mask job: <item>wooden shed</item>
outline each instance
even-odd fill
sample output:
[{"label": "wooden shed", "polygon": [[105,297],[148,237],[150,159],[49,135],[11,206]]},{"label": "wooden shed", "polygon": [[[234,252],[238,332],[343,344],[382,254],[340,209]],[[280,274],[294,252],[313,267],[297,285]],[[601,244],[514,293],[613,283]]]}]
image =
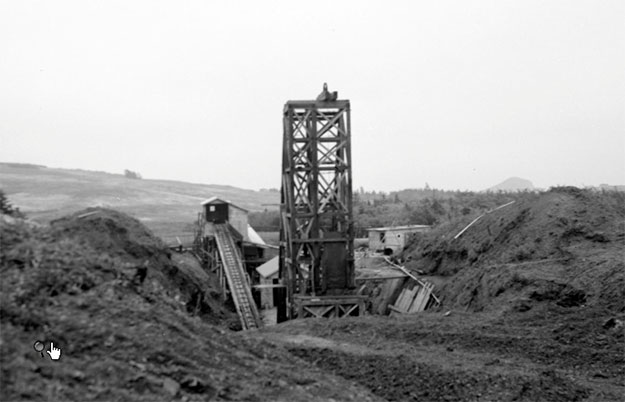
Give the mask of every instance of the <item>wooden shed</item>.
[{"label": "wooden shed", "polygon": [[409,225],[405,226],[401,226],[372,228],[368,229],[369,247],[370,250],[384,252],[387,254],[392,254],[397,253],[403,250],[410,240],[420,233],[428,231],[431,227],[428,225]]},{"label": "wooden shed", "polygon": [[202,203],[205,219],[207,223],[212,223],[219,224],[227,222],[240,234],[245,241],[249,241],[248,228],[248,211],[226,200],[223,200],[217,197],[211,197]]}]

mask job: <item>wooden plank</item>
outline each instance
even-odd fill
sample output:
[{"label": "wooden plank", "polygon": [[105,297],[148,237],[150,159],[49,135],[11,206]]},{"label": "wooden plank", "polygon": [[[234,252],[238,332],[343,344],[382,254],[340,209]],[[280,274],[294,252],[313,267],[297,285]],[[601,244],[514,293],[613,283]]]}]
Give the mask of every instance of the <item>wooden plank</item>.
[{"label": "wooden plank", "polygon": [[399,284],[403,282],[404,278],[394,278],[392,279],[385,280],[381,286],[380,294],[372,300],[372,313],[376,313],[383,316],[387,311],[387,307],[391,302],[391,298]]},{"label": "wooden plank", "polygon": [[406,309],[409,313],[413,312],[415,308],[420,302],[422,298],[423,291],[423,287],[419,286],[418,285],[417,293],[413,300],[413,303]]},{"label": "wooden plank", "polygon": [[428,302],[429,302],[432,291],[432,289],[431,287],[427,289],[427,292],[421,305],[419,311],[424,311],[426,308]]},{"label": "wooden plank", "polygon": [[403,291],[404,293],[403,289],[402,291],[398,297],[397,298],[394,305],[389,303],[388,306],[389,308],[393,307],[397,307],[403,295]]},{"label": "wooden plank", "polygon": [[414,297],[414,293],[412,289],[409,289],[406,293],[406,295],[401,304],[399,308],[406,312],[409,306],[412,302]]},{"label": "wooden plank", "polygon": [[415,295],[418,291],[418,287],[415,286],[414,288],[408,291],[407,296],[400,308],[405,311],[408,311],[410,306],[413,302],[414,301]]},{"label": "wooden plank", "polygon": [[384,260],[390,265],[400,270],[405,274],[416,281],[422,286],[424,282],[422,281],[403,267],[396,264],[391,261],[388,257],[384,257]]},{"label": "wooden plank", "polygon": [[[413,279],[419,284],[423,286],[428,282],[426,282],[422,281],[414,275],[412,274],[403,267],[396,264],[392,263],[388,257],[384,257],[385,261],[394,267],[400,270]],[[431,296],[435,299],[436,303],[440,305],[440,300],[436,297],[434,293],[431,293]],[[432,288],[433,290],[433,286],[432,284]]]},{"label": "wooden plank", "polygon": [[350,315],[352,311],[353,311],[359,307],[359,304],[353,304],[355,305],[347,306],[344,309],[343,306],[340,306],[340,307],[342,314],[342,316],[346,316]]},{"label": "wooden plank", "polygon": [[396,302],[394,303],[396,304],[389,304],[388,308],[392,311],[398,310],[399,311],[404,311],[399,307],[401,303],[401,299],[402,298],[398,297]]},{"label": "wooden plank", "polygon": [[402,309],[403,303],[404,301],[407,297],[408,290],[407,289],[403,289],[395,302],[394,306],[400,309]]},{"label": "wooden plank", "polygon": [[314,306],[304,306],[304,311],[306,311],[312,314],[312,316],[313,316],[317,318],[321,318],[336,306],[332,305],[330,306],[324,306],[320,307]]},{"label": "wooden plank", "polygon": [[423,288],[423,293],[422,297],[417,306],[415,306],[416,308],[415,312],[420,312],[424,310],[430,298],[431,293],[433,288],[433,285],[428,283],[426,287]]},{"label": "wooden plank", "polygon": [[484,216],[485,216],[485,213],[476,218],[472,221],[457,234],[453,237],[454,240],[461,236],[461,235],[475,223],[479,220]]},{"label": "wooden plank", "polygon": [[388,305],[389,309],[393,311],[394,312],[400,313],[403,314],[407,313],[405,311],[400,309],[395,306],[391,305]]},{"label": "wooden plank", "polygon": [[431,283],[426,283],[427,286],[423,289],[423,296],[418,307],[417,313],[422,311],[425,310],[428,301],[429,301],[433,286]]},{"label": "wooden plank", "polygon": [[408,312],[413,313],[421,311],[420,308],[425,297],[426,297],[427,289],[426,287],[421,287],[418,295],[415,299],[415,301],[411,307],[410,311]]},{"label": "wooden plank", "polygon": [[512,204],[516,201],[512,201],[488,211],[481,215],[476,218],[471,222],[457,234],[453,237],[454,240],[461,236],[465,231],[480,219],[484,216],[502,208]]},{"label": "wooden plank", "polygon": [[280,288],[286,288],[286,285],[280,284],[257,284],[250,287],[257,289]]},{"label": "wooden plank", "polygon": [[418,309],[421,304],[424,297],[425,286],[420,286],[418,290],[418,292],[415,298],[413,303],[408,310],[410,313],[418,311]]}]

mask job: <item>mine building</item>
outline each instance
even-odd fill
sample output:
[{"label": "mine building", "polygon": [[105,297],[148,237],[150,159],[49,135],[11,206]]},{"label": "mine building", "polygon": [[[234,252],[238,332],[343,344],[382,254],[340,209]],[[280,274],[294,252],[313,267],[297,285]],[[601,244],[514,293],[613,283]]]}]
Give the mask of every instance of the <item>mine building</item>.
[{"label": "mine building", "polygon": [[[227,287],[226,278],[231,272],[236,271],[235,266],[240,264],[245,272],[247,278],[233,279],[239,281],[248,287],[253,283],[258,283],[260,278],[255,268],[266,262],[266,251],[269,247],[252,227],[248,224],[248,211],[227,200],[216,197],[212,197],[202,202],[202,211],[198,215],[198,219],[195,249],[200,254],[205,265],[210,271],[219,272],[222,291],[225,298]],[[221,237],[223,243],[220,251],[219,241]],[[230,272],[225,272],[223,268],[232,268]],[[223,262],[232,265],[232,267],[225,267]],[[229,258],[229,262],[224,260]]]},{"label": "mine building", "polygon": [[255,234],[255,237],[259,237],[256,233],[248,224],[248,211],[226,200],[223,200],[217,197],[212,197],[202,202],[202,205],[205,218],[204,226],[213,226],[210,224],[217,224],[228,223],[236,230],[239,235],[249,241],[249,236],[248,229]]},{"label": "mine building", "polygon": [[404,226],[382,227],[367,229],[369,241],[369,249],[373,251],[383,252],[388,255],[395,254],[402,251],[407,244],[414,238],[420,234],[429,231],[431,227],[428,225],[408,225]]}]

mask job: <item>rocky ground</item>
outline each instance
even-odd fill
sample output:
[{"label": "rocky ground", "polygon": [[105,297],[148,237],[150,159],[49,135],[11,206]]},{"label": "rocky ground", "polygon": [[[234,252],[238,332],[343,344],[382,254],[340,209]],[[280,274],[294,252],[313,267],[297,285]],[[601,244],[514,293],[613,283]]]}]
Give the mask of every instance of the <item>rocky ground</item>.
[{"label": "rocky ground", "polygon": [[[487,214],[456,240],[451,240],[469,221],[443,225],[411,246],[402,257],[411,259],[406,266],[442,280],[436,291],[443,303],[440,309],[406,317],[370,316],[328,320],[298,320],[252,332],[235,332],[237,317],[220,303],[209,276],[189,256],[173,254],[137,220],[107,209],[84,210],[45,226],[5,217],[0,222],[0,327],[0,400],[180,400],[263,400],[306,401],[310,400],[529,401],[620,401],[625,393],[625,327],[625,279],[624,246],[625,201],[621,195],[560,188]],[[32,349],[36,339],[62,348],[62,358],[56,362]]]}]

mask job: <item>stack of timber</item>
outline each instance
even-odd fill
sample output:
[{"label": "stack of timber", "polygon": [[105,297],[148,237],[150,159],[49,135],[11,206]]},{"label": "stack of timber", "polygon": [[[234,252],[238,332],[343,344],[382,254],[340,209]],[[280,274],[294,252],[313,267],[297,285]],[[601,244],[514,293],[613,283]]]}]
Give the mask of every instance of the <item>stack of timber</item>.
[{"label": "stack of timber", "polygon": [[422,312],[431,305],[439,303],[432,292],[434,285],[428,282],[422,281],[418,281],[420,282],[411,289],[404,288],[397,299],[394,305],[389,305],[389,309],[391,310],[391,316],[397,313],[406,314]]},{"label": "stack of timber", "polygon": [[440,305],[440,301],[433,292],[434,285],[426,281],[420,279],[403,267],[394,263],[387,257],[385,257],[385,261],[390,265],[400,270],[406,275],[412,279],[418,284],[411,289],[404,288],[396,300],[395,305],[390,305],[388,306],[391,311],[391,316],[395,313],[415,313],[420,312],[431,306],[436,306]]},{"label": "stack of timber", "polygon": [[232,237],[228,224],[215,224],[215,235],[223,268],[237,312],[240,318],[243,330],[258,328],[262,326],[262,321],[252,296],[250,287],[240,254]]}]

